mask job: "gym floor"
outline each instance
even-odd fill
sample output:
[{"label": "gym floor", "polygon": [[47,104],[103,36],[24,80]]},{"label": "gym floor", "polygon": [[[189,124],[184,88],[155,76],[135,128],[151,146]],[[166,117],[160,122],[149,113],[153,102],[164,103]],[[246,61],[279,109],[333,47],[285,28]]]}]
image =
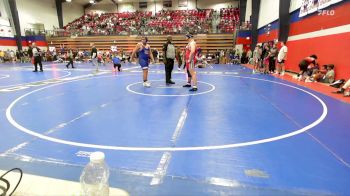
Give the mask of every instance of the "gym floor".
[{"label": "gym floor", "polygon": [[350,195],[350,123],[347,119],[350,114],[350,104],[310,89],[270,75],[253,74],[249,68],[239,65],[215,65],[198,70],[198,92],[191,92],[181,86],[186,82],[185,73],[174,68],[173,77],[176,85],[166,86],[164,80],[164,65],[151,65],[149,79],[152,84],[151,88],[144,88],[141,81],[142,75],[141,69],[134,64],[123,65],[120,73],[112,72],[112,65],[101,66],[98,73],[90,63],[76,64],[77,69],[66,69],[64,64],[53,64],[49,63],[44,65],[44,72],[33,72],[31,64],[0,64],[0,169],[4,171],[18,166],[26,173],[74,181],[78,181],[83,168],[88,162],[90,152],[101,151],[106,154],[106,161],[110,168],[110,185],[125,190],[131,195],[273,195],[326,195],[331,194]]}]

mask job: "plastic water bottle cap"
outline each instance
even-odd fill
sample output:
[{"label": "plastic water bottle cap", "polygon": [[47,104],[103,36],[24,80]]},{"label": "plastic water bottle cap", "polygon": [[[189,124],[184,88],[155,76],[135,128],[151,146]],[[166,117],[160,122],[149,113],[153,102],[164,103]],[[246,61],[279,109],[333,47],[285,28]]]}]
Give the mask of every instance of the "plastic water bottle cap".
[{"label": "plastic water bottle cap", "polygon": [[104,161],[105,156],[103,152],[98,152],[100,151],[91,153],[90,157],[90,161],[94,163],[100,163]]}]

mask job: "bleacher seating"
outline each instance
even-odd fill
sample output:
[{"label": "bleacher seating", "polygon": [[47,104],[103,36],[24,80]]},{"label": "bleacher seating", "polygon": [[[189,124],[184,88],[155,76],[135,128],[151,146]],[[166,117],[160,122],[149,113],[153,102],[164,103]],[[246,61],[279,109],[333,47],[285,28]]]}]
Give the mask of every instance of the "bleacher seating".
[{"label": "bleacher seating", "polygon": [[124,51],[131,51],[140,40],[139,35],[145,35],[149,36],[151,46],[159,51],[162,51],[162,46],[166,40],[166,35],[174,33],[173,40],[176,46],[184,47],[187,43],[183,35],[178,35],[191,31],[198,35],[195,37],[199,47],[206,53],[224,49],[232,49],[234,42],[234,34],[236,25],[239,20],[239,12],[238,8],[226,8],[220,10],[219,19],[220,22],[218,26],[220,34],[210,34],[213,27],[213,20],[216,20],[215,11],[211,9],[193,10],[162,10],[153,15],[152,12],[144,12],[140,11],[132,12],[95,14],[86,14],[75,20],[65,26],[65,31],[59,35],[62,37],[48,37],[48,43],[58,49],[62,45],[68,48],[83,50],[90,50],[90,43],[94,43],[99,50],[109,50],[112,45],[116,45],[119,49],[123,48]]},{"label": "bleacher seating", "polygon": [[[86,14],[68,24],[63,28],[67,31],[64,35],[122,35],[132,34],[136,35],[143,34],[149,35],[158,34],[178,34],[185,33],[190,30],[196,33],[211,33],[213,25],[213,17],[214,9],[202,9],[200,10],[162,10],[152,15],[152,12],[147,11],[147,12],[138,11],[134,12],[112,13],[107,13],[99,14],[95,13],[91,14]],[[220,23],[218,27],[219,32],[230,33],[234,32],[235,26],[239,20],[239,12],[238,8],[225,8],[220,10]]]},{"label": "bleacher seating", "polygon": [[239,12],[238,8],[223,8],[221,9],[220,10],[220,19],[219,30],[220,28],[221,32],[228,33],[234,32],[236,24],[240,23],[239,22]]}]

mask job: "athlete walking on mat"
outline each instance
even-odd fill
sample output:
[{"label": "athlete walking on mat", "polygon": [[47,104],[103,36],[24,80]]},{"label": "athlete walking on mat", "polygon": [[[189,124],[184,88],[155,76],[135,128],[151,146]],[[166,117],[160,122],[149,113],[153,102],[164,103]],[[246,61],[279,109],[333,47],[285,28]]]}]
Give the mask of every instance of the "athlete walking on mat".
[{"label": "athlete walking on mat", "polygon": [[131,57],[131,61],[132,61],[136,53],[138,54],[138,62],[141,67],[143,71],[143,86],[146,87],[150,87],[151,85],[151,84],[148,80],[148,72],[150,59],[154,62],[153,54],[152,56],[150,45],[146,42],[148,42],[148,38],[145,36],[143,36],[140,43],[138,43],[132,53]]}]

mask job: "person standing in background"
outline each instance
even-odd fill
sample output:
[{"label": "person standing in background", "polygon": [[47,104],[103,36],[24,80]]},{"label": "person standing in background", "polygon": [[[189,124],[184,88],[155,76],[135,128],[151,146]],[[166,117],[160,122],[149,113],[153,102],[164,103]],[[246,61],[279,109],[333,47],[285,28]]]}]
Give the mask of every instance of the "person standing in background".
[{"label": "person standing in background", "polygon": [[4,59],[5,55],[4,51],[0,50],[0,63],[4,62]]},{"label": "person standing in background", "polygon": [[156,48],[152,50],[152,54],[155,61],[154,62],[154,63],[158,63],[159,58],[158,57],[159,53],[157,49]]},{"label": "person standing in background", "polygon": [[178,70],[179,72],[181,70],[181,66],[183,62],[182,59],[183,59],[183,55],[181,50],[180,47],[177,47],[176,52],[176,57],[178,64]]},{"label": "person standing in background", "polygon": [[245,63],[247,55],[247,54],[245,49],[244,48],[242,53],[241,60],[241,64],[245,64],[246,62]]},{"label": "person standing in background", "polygon": [[285,73],[285,60],[287,59],[287,55],[288,49],[286,45],[285,46],[286,42],[281,42],[281,46],[282,46],[278,54],[277,61],[278,65],[277,63],[277,70],[276,74],[280,74],[282,77]]},{"label": "person standing in background", "polygon": [[30,45],[27,52],[29,57],[29,61],[34,65],[33,51],[31,46]]},{"label": "person standing in background", "polygon": [[94,44],[95,43],[91,43],[91,48],[92,46],[91,53],[91,61],[93,65],[93,66],[97,66],[96,69],[96,71],[98,71],[97,56],[97,50]]},{"label": "person standing in background", "polygon": [[75,68],[73,62],[73,57],[74,57],[72,49],[69,49],[68,54],[67,54],[69,62],[66,66],[67,70],[69,68],[69,64],[70,66],[71,64],[72,68]]},{"label": "person standing in background", "polygon": [[34,62],[35,70],[32,72],[36,72],[38,71],[37,67],[38,69],[38,63],[40,67],[40,72],[43,72],[43,68],[41,60],[41,56],[40,52],[41,53],[39,48],[37,47],[35,43],[32,43],[32,53],[34,58]]},{"label": "person standing in background", "polygon": [[[114,72],[118,70],[119,73],[121,70],[121,61],[120,57],[116,54],[114,54],[112,59],[113,65],[113,72]],[[119,69],[116,69],[117,68]]]},{"label": "person standing in background", "polygon": [[252,74],[253,72],[253,74],[258,73],[259,73],[259,67],[261,56],[261,50],[259,45],[256,45],[256,46],[253,52],[253,64],[254,66]]},{"label": "person standing in background", "polygon": [[270,49],[269,62],[269,71],[270,73],[274,73],[275,72],[275,68],[277,53],[278,52],[277,45],[275,44],[272,45],[274,46]]},{"label": "person standing in background", "polygon": [[24,53],[21,49],[19,52],[20,62],[23,63],[25,62],[24,56],[25,58]]},{"label": "person standing in background", "polygon": [[251,48],[250,50],[249,48],[247,54],[247,58],[246,62],[249,64],[251,64],[252,54]]}]

